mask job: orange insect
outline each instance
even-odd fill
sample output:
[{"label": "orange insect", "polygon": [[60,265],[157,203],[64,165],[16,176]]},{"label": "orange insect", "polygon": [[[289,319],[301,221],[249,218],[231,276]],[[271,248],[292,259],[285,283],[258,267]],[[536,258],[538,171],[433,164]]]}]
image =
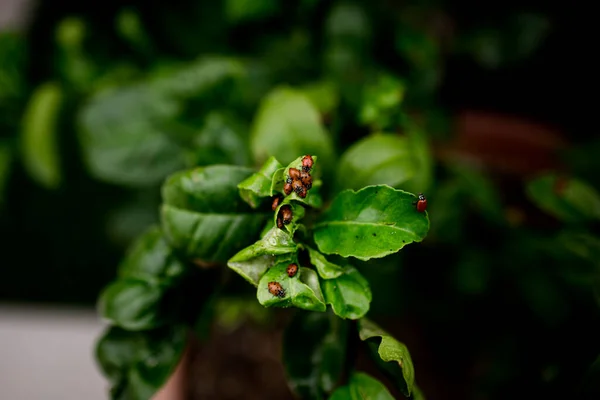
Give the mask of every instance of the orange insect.
[{"label": "orange insect", "polygon": [[268,289],[270,293],[274,296],[281,297],[279,298],[285,297],[285,291],[279,282],[269,282],[268,285]]},{"label": "orange insect", "polygon": [[309,172],[313,166],[314,160],[313,162],[313,158],[309,155],[305,155],[302,159],[302,168],[305,172]]},{"label": "orange insect", "polygon": [[294,263],[290,264],[289,264],[286,270],[289,277],[293,277],[297,274],[298,270],[298,265]]}]

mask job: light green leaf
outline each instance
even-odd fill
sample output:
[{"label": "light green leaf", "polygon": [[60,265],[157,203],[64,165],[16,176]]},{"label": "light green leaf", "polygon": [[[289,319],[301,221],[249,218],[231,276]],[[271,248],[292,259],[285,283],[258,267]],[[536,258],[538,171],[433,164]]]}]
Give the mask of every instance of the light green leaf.
[{"label": "light green leaf", "polygon": [[358,189],[369,185],[384,184],[394,187],[398,186],[412,178],[416,172],[416,167],[408,137],[392,134],[375,134],[359,140],[344,152],[338,165],[336,182],[341,189]]},{"label": "light green leaf", "polygon": [[338,106],[339,100],[339,94],[337,91],[337,87],[331,82],[325,81],[308,84],[304,86],[300,89],[302,92],[312,103],[321,114],[330,114]]},{"label": "light green leaf", "polygon": [[[270,267],[266,273],[261,277],[257,290],[257,296],[259,303],[267,307],[288,307],[292,306],[306,310],[324,312],[326,308],[316,272],[308,268],[304,268],[300,267],[297,274],[293,277],[289,277],[286,271],[289,262],[284,262]],[[284,291],[285,295],[281,298],[270,293],[268,287],[268,282],[276,282],[280,284]]]},{"label": "light green leaf", "polygon": [[422,241],[429,230],[429,220],[426,212],[422,213],[418,212],[413,204],[417,197],[412,194],[383,185],[366,187],[356,192],[349,190],[341,192],[333,201],[330,207],[321,217],[314,229],[314,239],[320,251],[325,254],[338,254],[344,257],[352,256],[362,260],[367,260],[371,258],[379,258],[396,252],[409,243]]},{"label": "light green leaf", "polygon": [[326,303],[331,305],[335,314],[342,318],[355,320],[361,318],[368,312],[372,298],[372,294],[367,280],[362,276],[358,270],[351,268],[346,268],[346,272],[342,275],[334,279],[322,280],[322,288]]},{"label": "light green leaf", "polygon": [[288,224],[284,224],[284,229],[288,231],[292,236],[300,225],[300,221],[304,218],[305,210],[303,206],[296,203],[292,203],[290,198],[288,197],[282,201],[276,209],[273,216],[273,220],[275,227],[277,223],[277,219],[281,212],[282,207],[286,206],[291,207],[292,213],[292,221]]},{"label": "light green leaf", "polygon": [[186,269],[183,263],[172,253],[171,249],[164,239],[160,227],[153,226],[148,229],[133,243],[119,267],[119,278],[137,278],[155,284],[162,282],[169,282],[180,277]]},{"label": "light green leaf", "polygon": [[407,347],[402,343],[395,339],[377,325],[366,318],[361,318],[358,323],[358,327],[360,339],[374,345],[372,347],[377,352],[376,361],[384,361],[380,365],[385,367],[386,371],[394,377],[399,388],[406,397],[410,396],[412,392],[415,378],[414,368],[410,354]]},{"label": "light green leaf", "polygon": [[253,124],[250,139],[251,148],[255,158],[258,162],[262,162],[273,154],[284,164],[292,162],[300,154],[318,154],[326,171],[333,162],[334,151],[331,138],[321,125],[319,113],[306,96],[295,90],[285,87],[280,87],[275,89],[263,99]]},{"label": "light green leaf", "polygon": [[380,382],[366,373],[358,372],[353,372],[347,385],[339,388],[335,391],[329,399],[332,400],[395,400],[389,392],[387,388]]},{"label": "light green leaf", "polygon": [[306,247],[309,253],[310,261],[315,267],[320,277],[324,279],[332,279],[336,278],[340,276],[344,273],[344,268],[328,261],[321,253],[309,247]]},{"label": "light green leaf", "polygon": [[253,174],[238,184],[238,188],[242,199],[248,203],[252,208],[256,208],[260,205],[263,198],[273,196],[272,188],[272,184],[275,174],[282,166],[275,157],[271,156],[266,161],[258,172]]},{"label": "light green leaf", "polygon": [[60,155],[58,146],[59,124],[60,112],[63,105],[63,94],[61,86],[57,83],[47,82],[38,87],[32,95],[23,114],[21,138],[21,148],[24,165],[31,177],[39,183],[48,188],[55,188],[59,186],[61,181],[60,162]]},{"label": "light green leaf", "polygon": [[228,267],[234,270],[244,278],[255,286],[258,286],[260,278],[268,268],[284,260],[291,260],[297,251],[297,247],[292,237],[288,232],[273,226],[261,239],[252,245],[246,248],[241,250],[228,261]]},{"label": "light green leaf", "polygon": [[212,262],[225,262],[237,251],[248,245],[257,237],[265,223],[267,216],[254,211],[239,197],[237,185],[252,173],[252,169],[236,166],[216,165],[178,172],[167,179],[162,189],[164,203],[161,210],[162,230],[169,244],[189,258]]},{"label": "light green leaf", "polygon": [[597,191],[586,183],[577,179],[571,178],[560,177],[554,174],[547,174],[529,182],[527,186],[527,194],[532,201],[538,205],[541,209],[558,218],[566,222],[584,222],[591,219],[600,219],[600,196]]},{"label": "light green leaf", "polygon": [[313,399],[323,399],[325,395],[332,391],[341,378],[346,357],[346,344],[348,328],[348,324],[331,313],[320,313],[297,311],[284,333],[283,344],[283,360],[286,371],[288,382],[291,388],[300,398]]},{"label": "light green leaf", "polygon": [[111,384],[110,399],[148,400],[161,388],[174,371],[182,356],[186,343],[186,328],[182,326],[169,326],[167,327],[148,331],[132,332],[116,327],[109,327],[96,344],[95,353],[96,360],[103,374],[107,377]]}]

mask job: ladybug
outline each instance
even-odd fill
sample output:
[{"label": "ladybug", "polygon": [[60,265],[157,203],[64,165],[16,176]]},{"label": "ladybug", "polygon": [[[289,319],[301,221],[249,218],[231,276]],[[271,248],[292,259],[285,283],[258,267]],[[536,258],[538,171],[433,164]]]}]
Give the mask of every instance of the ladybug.
[{"label": "ladybug", "polygon": [[276,210],[278,206],[281,201],[281,197],[280,196],[276,196],[273,200],[272,205],[272,210],[274,211]]},{"label": "ladybug", "polygon": [[282,218],[279,216],[278,215],[276,222],[277,222],[277,226],[279,229],[283,229],[284,226]]},{"label": "ladybug", "polygon": [[281,207],[280,211],[283,224],[287,224],[286,225],[290,223],[293,215],[291,207],[289,205],[285,205]]},{"label": "ladybug", "polygon": [[311,189],[312,185],[312,179],[311,175],[307,172],[304,172],[304,171],[300,173],[300,179],[303,184],[306,188],[307,190]]},{"label": "ladybug", "polygon": [[285,195],[289,195],[292,191],[293,190],[292,183],[286,181],[286,182],[283,188]]},{"label": "ladybug", "polygon": [[307,192],[306,188],[304,186],[300,185],[299,188],[295,189],[295,191],[300,198],[306,198]]},{"label": "ladybug", "polygon": [[294,263],[290,264],[289,264],[286,270],[289,277],[293,277],[297,274],[298,270],[298,265]]},{"label": "ladybug", "polygon": [[427,206],[427,200],[423,194],[421,193],[419,193],[418,197],[418,201],[412,203],[415,205],[418,212],[423,212],[426,210]]},{"label": "ladybug", "polygon": [[305,155],[302,159],[302,167],[303,171],[308,172],[312,169],[313,165],[313,158],[309,155]]},{"label": "ladybug", "polygon": [[305,188],[300,180],[294,180],[292,183],[292,188],[297,194],[301,189]]},{"label": "ladybug", "polygon": [[280,297],[281,298],[285,297],[285,291],[279,282],[269,282],[268,285],[268,289],[270,293],[274,296]]},{"label": "ladybug", "polygon": [[293,180],[300,179],[300,174],[301,174],[300,170],[299,170],[295,168],[289,168],[289,177]]}]

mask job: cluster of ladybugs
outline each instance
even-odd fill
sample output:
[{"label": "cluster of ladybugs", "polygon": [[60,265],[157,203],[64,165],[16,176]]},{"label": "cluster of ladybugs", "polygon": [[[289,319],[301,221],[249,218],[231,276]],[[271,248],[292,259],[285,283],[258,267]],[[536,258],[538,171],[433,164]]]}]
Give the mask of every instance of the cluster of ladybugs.
[{"label": "cluster of ladybugs", "polygon": [[[283,189],[286,196],[290,194],[293,190],[300,198],[305,198],[308,190],[310,190],[312,186],[312,177],[310,174],[314,161],[310,155],[305,155],[302,159],[302,171],[295,168],[289,168],[289,174]],[[277,227],[283,229],[284,224],[286,225],[290,223],[293,215],[291,207],[288,204],[281,207],[280,212],[277,218]],[[272,205],[272,210],[275,211],[282,199],[280,196],[274,198]]]},{"label": "cluster of ladybugs", "polygon": [[[281,297],[279,298],[285,297],[285,291],[279,282],[273,281],[268,283],[268,289],[270,293],[274,296]],[[297,274],[298,270],[298,264],[292,263],[287,266],[287,273],[289,277],[293,277]]]}]

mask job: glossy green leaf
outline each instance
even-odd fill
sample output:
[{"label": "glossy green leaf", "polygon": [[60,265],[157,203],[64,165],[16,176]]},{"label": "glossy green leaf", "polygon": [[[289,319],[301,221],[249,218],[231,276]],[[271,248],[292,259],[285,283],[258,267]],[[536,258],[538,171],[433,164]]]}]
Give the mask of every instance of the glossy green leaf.
[{"label": "glossy green leaf", "polygon": [[103,318],[115,325],[133,331],[149,329],[161,326],[166,322],[161,309],[161,304],[165,290],[164,286],[138,279],[128,278],[114,281],[104,289],[100,295],[98,303],[98,309]]},{"label": "glossy green leaf", "polygon": [[267,215],[253,211],[239,196],[237,185],[253,173],[251,169],[238,166],[216,165],[178,172],[168,178],[162,187],[163,203],[161,211],[162,230],[169,244],[189,258],[212,262],[225,262],[236,252],[248,245],[257,237],[265,223]]},{"label": "glossy green leaf", "polygon": [[133,243],[126,256],[119,267],[119,278],[134,278],[147,281],[151,283],[157,284],[164,281],[168,282],[181,276],[185,270],[185,266],[173,253],[165,240],[159,227],[153,226],[148,229]]},{"label": "glossy green leaf", "polygon": [[324,279],[332,279],[336,278],[340,276],[344,273],[344,268],[328,261],[320,252],[309,247],[305,247],[308,251],[311,263],[314,265],[320,277]]},{"label": "glossy green leaf", "polygon": [[251,148],[255,158],[258,162],[262,162],[272,155],[276,156],[283,164],[290,163],[300,155],[307,154],[318,154],[325,169],[332,165],[334,152],[331,138],[321,125],[319,113],[305,95],[295,90],[285,87],[275,89],[263,99],[253,124],[250,139]]},{"label": "glossy green leaf", "polygon": [[345,273],[335,278],[321,281],[322,288],[326,303],[331,305],[335,314],[342,318],[355,320],[363,317],[369,311],[372,294],[367,280],[355,268],[347,267]]},{"label": "glossy green leaf", "polygon": [[184,150],[172,137],[173,132],[166,126],[180,113],[180,105],[147,84],[137,84],[115,89],[102,91],[92,96],[82,108],[79,117],[79,133],[85,162],[92,175],[103,180],[123,185],[138,187],[158,184],[169,174],[184,167],[185,163]]},{"label": "glossy green leaf", "polygon": [[333,393],[329,400],[393,400],[394,398],[383,384],[366,373],[358,372],[353,372],[347,385],[339,388]]},{"label": "glossy green leaf", "polygon": [[149,331],[132,332],[116,327],[111,327],[107,329],[97,343],[95,351],[96,359],[103,374],[107,377],[111,384],[111,399],[148,400],[163,386],[167,379],[174,371],[183,353],[186,342],[186,328],[181,326],[172,326]]},{"label": "glossy green leaf", "polygon": [[412,392],[415,378],[414,368],[410,354],[407,347],[402,343],[395,339],[374,323],[366,318],[362,318],[358,323],[359,335],[361,340],[365,341],[372,344],[378,356],[377,361],[382,361],[386,371],[394,377],[399,388],[406,397],[410,396]]},{"label": "glossy green leaf", "polygon": [[59,120],[61,109],[63,105],[63,91],[59,84],[52,82],[47,82],[38,87],[32,95],[23,115],[21,137],[21,149],[24,165],[31,177],[39,183],[48,188],[55,188],[60,185],[61,179],[59,145]]},{"label": "glossy green leaf", "polygon": [[527,193],[529,197],[538,207],[552,215],[566,222],[582,222],[592,219],[600,219],[600,196],[597,191],[586,183],[577,179],[571,178],[563,178],[553,174],[547,174],[529,182],[527,186]]},{"label": "glossy green leaf", "polygon": [[263,198],[273,196],[273,193],[271,188],[275,172],[284,167],[277,161],[276,157],[270,156],[263,165],[259,171],[253,174],[238,184],[240,195],[251,207],[256,208],[260,205]]},{"label": "glossy green leaf", "polygon": [[340,193],[333,201],[329,208],[321,217],[314,229],[314,239],[320,251],[325,254],[338,254],[344,257],[352,256],[362,260],[367,260],[371,258],[379,258],[396,252],[409,243],[422,241],[429,230],[429,220],[426,212],[422,213],[418,212],[413,204],[416,200],[416,196],[410,193],[394,189],[388,186],[380,185],[366,187],[358,191],[347,190]]},{"label": "glossy green leaf", "polygon": [[374,134],[360,140],[355,143],[344,152],[338,165],[336,182],[340,189],[358,189],[370,185],[384,184],[394,187],[399,186],[413,177],[416,172],[416,166],[411,146],[407,137],[394,134]]},{"label": "glossy green leaf", "polygon": [[[286,270],[289,262],[283,262],[275,265],[269,268],[260,279],[257,290],[257,296],[259,303],[267,307],[288,307],[292,306],[307,310],[324,312],[326,308],[316,272],[305,267],[300,267],[298,273],[293,277],[288,276]],[[270,293],[268,287],[268,282],[278,282],[283,288],[285,295],[281,298]]]},{"label": "glossy green leaf", "polygon": [[281,260],[291,260],[297,251],[297,247],[292,237],[288,232],[273,226],[259,241],[241,250],[228,261],[228,266],[239,274],[245,279],[257,287],[261,277],[269,267],[271,267]]},{"label": "glossy green leaf", "polygon": [[322,399],[333,390],[341,378],[346,357],[347,323],[330,313],[318,313],[297,311],[284,333],[282,358],[286,371],[289,386],[301,399]]}]

